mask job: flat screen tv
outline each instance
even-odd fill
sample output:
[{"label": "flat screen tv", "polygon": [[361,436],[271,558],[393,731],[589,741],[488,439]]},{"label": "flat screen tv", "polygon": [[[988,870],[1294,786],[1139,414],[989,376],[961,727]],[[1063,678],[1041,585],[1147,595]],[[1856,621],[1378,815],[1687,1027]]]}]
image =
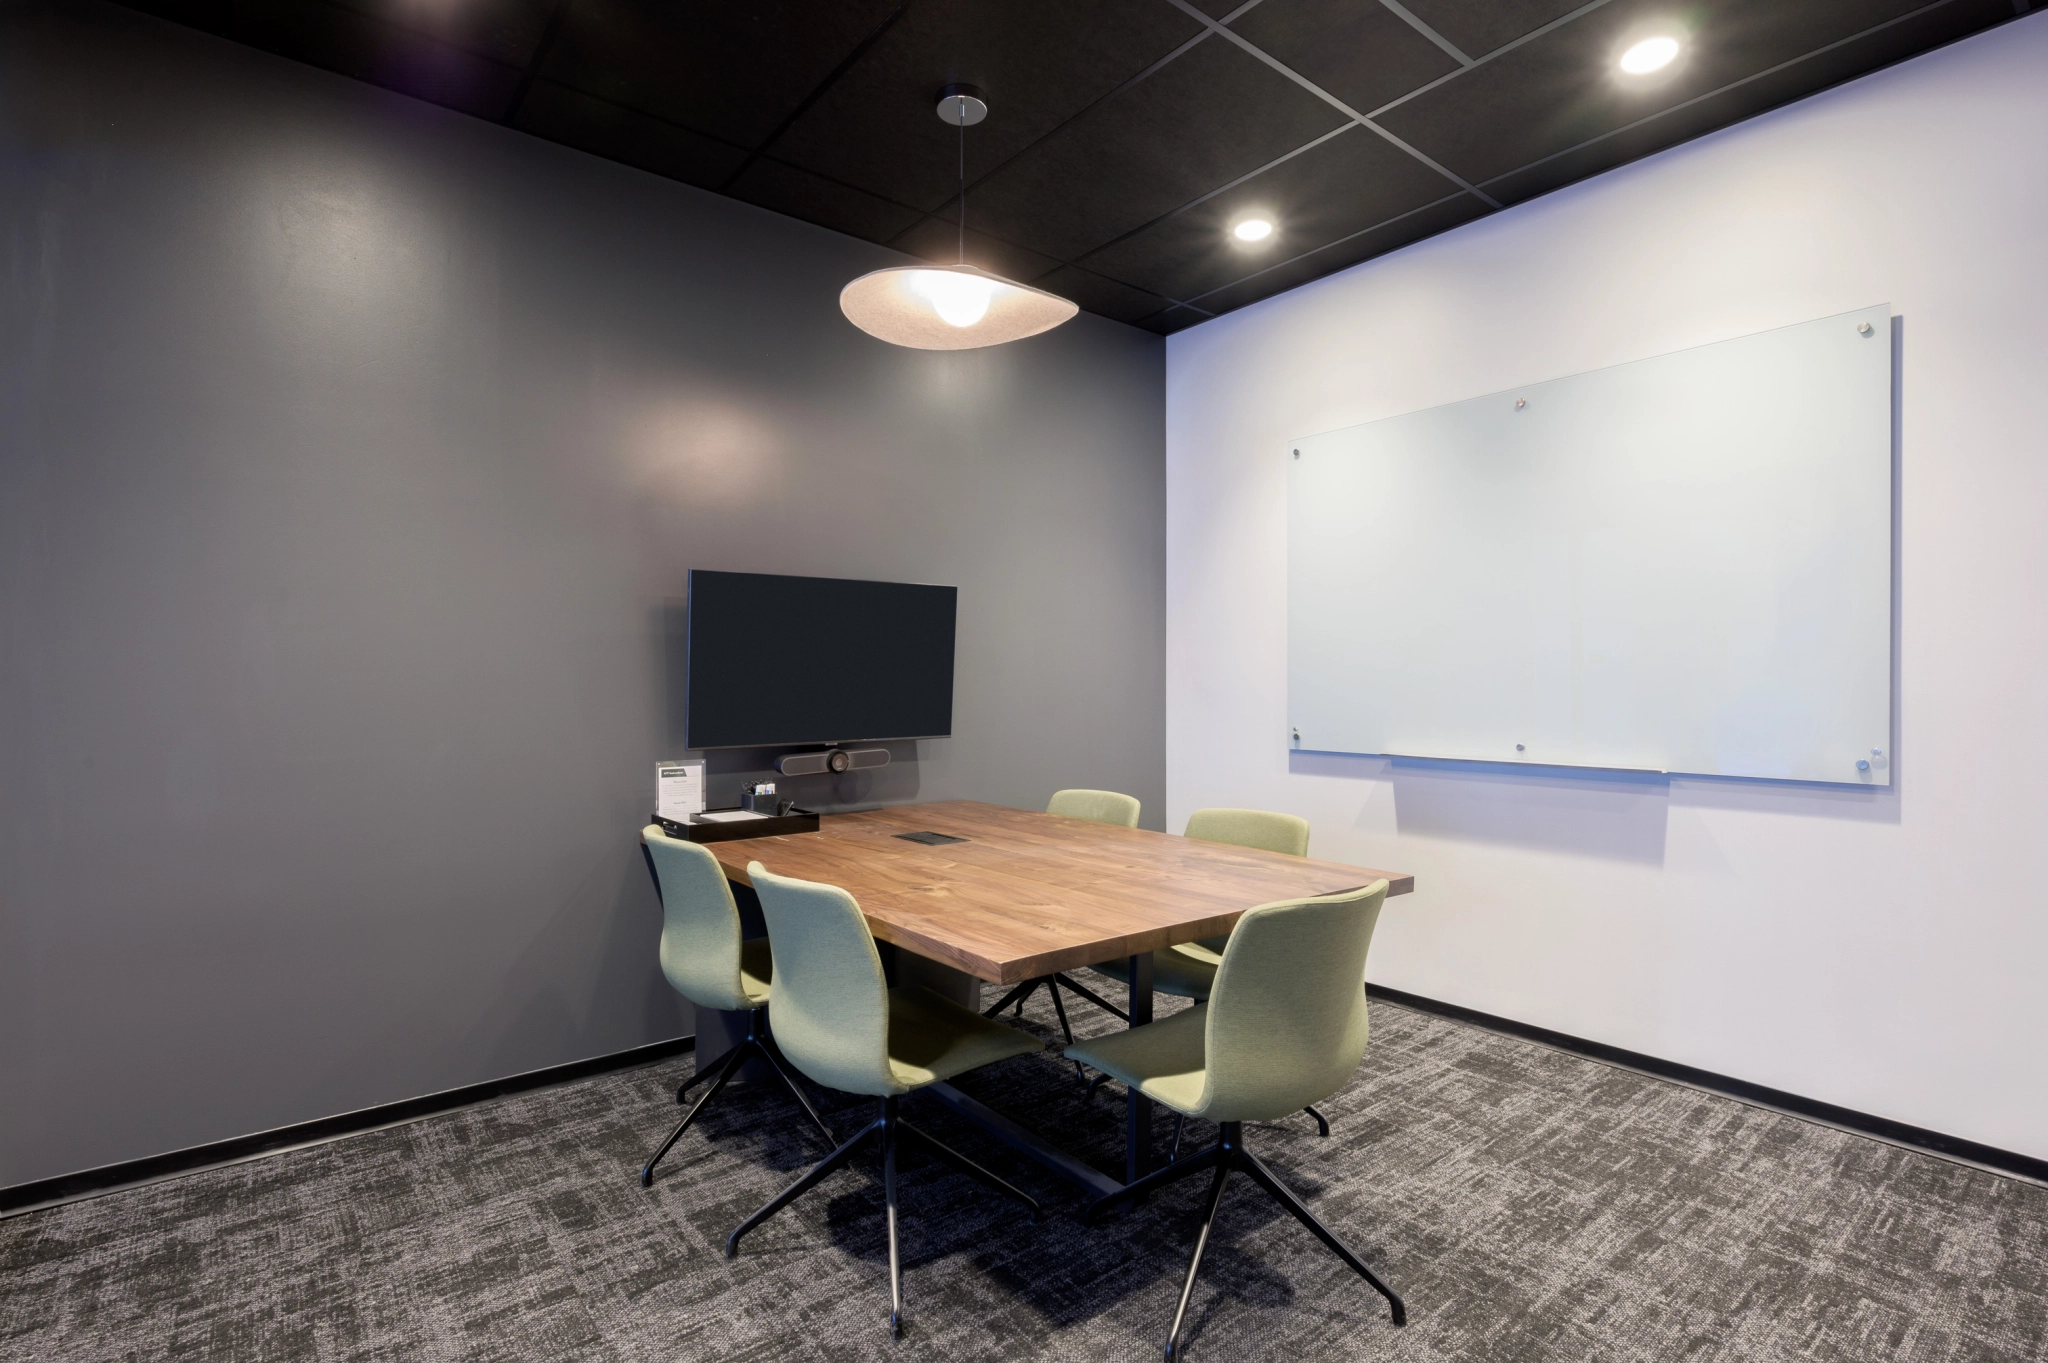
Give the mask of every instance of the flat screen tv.
[{"label": "flat screen tv", "polygon": [[956,597],[955,587],[839,579],[693,570],[687,582],[686,744],[693,749],[826,743],[941,736],[951,733]]}]

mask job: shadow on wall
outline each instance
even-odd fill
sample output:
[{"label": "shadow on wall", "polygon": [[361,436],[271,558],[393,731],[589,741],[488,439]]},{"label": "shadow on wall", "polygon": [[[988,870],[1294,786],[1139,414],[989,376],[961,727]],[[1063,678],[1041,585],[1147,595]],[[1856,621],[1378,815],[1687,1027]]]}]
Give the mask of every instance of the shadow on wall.
[{"label": "shadow on wall", "polygon": [[1546,850],[1610,860],[1659,865],[1664,861],[1668,814],[1672,807],[1716,808],[1790,816],[1895,823],[1899,820],[1898,788],[1848,786],[1564,768],[1535,768],[1500,764],[1295,752],[1288,757],[1291,774],[1379,781],[1392,787],[1397,831],[1402,835]]}]

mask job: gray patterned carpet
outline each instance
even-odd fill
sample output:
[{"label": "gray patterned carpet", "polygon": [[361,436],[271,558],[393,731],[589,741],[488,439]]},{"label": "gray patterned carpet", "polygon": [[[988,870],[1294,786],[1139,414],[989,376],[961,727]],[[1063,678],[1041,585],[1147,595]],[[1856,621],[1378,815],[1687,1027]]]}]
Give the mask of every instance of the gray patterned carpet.
[{"label": "gray patterned carpet", "polygon": [[[0,1355],[10,1360],[565,1359],[1156,1359],[1205,1183],[1193,1180],[1103,1228],[1078,1225],[1075,1197],[925,1103],[918,1121],[1058,1205],[1037,1227],[965,1179],[921,1162],[903,1180],[907,1338],[889,1340],[879,1173],[857,1164],[753,1234],[736,1264],[720,1258],[722,1235],[824,1150],[773,1091],[739,1091],[669,1156],[652,1191],[637,1186],[636,1167],[672,1120],[689,1057],[0,1223]],[[1382,1003],[1367,1059],[1350,1089],[1327,1104],[1335,1134],[1321,1141],[1307,1120],[1247,1129],[1248,1142],[1407,1297],[1410,1325],[1394,1329],[1381,1300],[1258,1191],[1235,1180],[1192,1309],[1192,1359],[1547,1360],[2039,1360],[2048,1355],[2048,1191]],[[1082,1105],[1070,1071],[1048,1058],[1010,1061],[961,1085],[1114,1167],[1121,1138],[1121,1098]],[[826,1114],[849,1133],[868,1108],[840,1099]]]}]

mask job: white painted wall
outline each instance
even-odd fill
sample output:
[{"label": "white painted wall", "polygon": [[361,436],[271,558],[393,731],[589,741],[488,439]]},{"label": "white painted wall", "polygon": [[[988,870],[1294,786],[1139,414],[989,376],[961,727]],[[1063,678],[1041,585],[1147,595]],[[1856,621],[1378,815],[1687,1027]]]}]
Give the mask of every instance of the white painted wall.
[{"label": "white painted wall", "polygon": [[[2048,906],[2040,885],[2048,816],[2048,397],[2048,16],[2034,16],[1171,337],[1168,376],[1168,827],[1207,804],[1273,807],[1313,820],[1313,856],[1412,870],[1420,888],[1384,914],[1369,973],[1373,981],[2036,1156],[2048,1156]],[[1284,450],[1291,438],[1888,300],[1903,320],[1897,785],[1873,790],[1524,771],[1287,753],[1286,739]],[[1387,655],[1430,647],[1428,638],[1387,639]]]}]

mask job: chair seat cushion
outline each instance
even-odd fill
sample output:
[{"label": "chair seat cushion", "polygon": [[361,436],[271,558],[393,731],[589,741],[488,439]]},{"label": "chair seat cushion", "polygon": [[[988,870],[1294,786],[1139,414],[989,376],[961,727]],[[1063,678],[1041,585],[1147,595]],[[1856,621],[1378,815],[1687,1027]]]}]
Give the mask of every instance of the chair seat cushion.
[{"label": "chair seat cushion", "polygon": [[901,985],[889,991],[888,1055],[891,1072],[906,1091],[944,1080],[996,1061],[1043,1050],[1043,1043],[1031,1035],[979,1015],[923,988]]},{"label": "chair seat cushion", "polygon": [[772,959],[770,940],[764,937],[742,941],[740,966],[741,984],[751,1007],[765,1006],[769,1001],[771,989]]},{"label": "chair seat cushion", "polygon": [[1202,1099],[1205,1079],[1205,1031],[1207,1004],[1199,1004],[1160,1021],[1090,1039],[1065,1048],[1065,1057],[1108,1074],[1181,1113],[1195,1113]]},{"label": "chair seat cushion", "polygon": [[[1212,991],[1217,968],[1222,960],[1219,954],[1198,944],[1187,944],[1153,952],[1153,992],[1201,1000],[1206,999]],[[1128,985],[1127,960],[1118,959],[1095,965],[1090,969]]]}]

